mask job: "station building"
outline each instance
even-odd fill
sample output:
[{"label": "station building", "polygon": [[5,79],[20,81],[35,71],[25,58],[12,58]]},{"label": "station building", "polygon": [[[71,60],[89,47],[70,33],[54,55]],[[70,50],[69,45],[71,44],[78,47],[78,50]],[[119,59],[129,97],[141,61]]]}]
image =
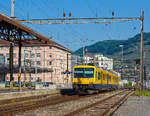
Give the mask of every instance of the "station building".
[{"label": "station building", "polygon": [[[71,83],[71,74],[66,72],[70,72],[71,70],[71,51],[67,48],[51,40],[53,39],[51,38],[50,37],[49,42],[45,43],[41,43],[40,41],[31,40],[31,39],[26,40],[27,43],[29,43],[29,44],[23,43],[21,51],[21,66],[22,64],[21,71],[21,81],[24,82],[30,82],[28,81],[35,82],[42,82],[59,83],[63,84],[64,83]],[[0,40],[0,65],[6,68],[0,68],[1,81],[8,81],[10,80],[9,67],[9,48],[10,44],[9,42],[4,40]],[[16,45],[18,44],[14,44],[13,58],[14,70],[13,68],[14,75],[13,73],[14,81],[18,82],[18,74],[17,76],[18,68],[18,57],[19,47]]]}]

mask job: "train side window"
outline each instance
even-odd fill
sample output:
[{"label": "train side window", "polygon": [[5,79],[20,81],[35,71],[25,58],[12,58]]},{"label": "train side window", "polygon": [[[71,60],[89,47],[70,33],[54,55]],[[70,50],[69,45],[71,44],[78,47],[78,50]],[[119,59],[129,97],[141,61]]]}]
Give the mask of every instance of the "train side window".
[{"label": "train side window", "polygon": [[109,75],[107,75],[107,79],[109,82]]},{"label": "train side window", "polygon": [[112,76],[108,75],[108,81],[111,81],[111,77]]},{"label": "train side window", "polygon": [[115,82],[114,79],[114,77],[112,77],[113,82]]},{"label": "train side window", "polygon": [[103,80],[105,80],[105,75],[103,73]]},{"label": "train side window", "polygon": [[97,77],[97,72],[96,70],[95,77],[96,79]]},{"label": "train side window", "polygon": [[98,80],[100,80],[100,72],[98,72]]},{"label": "train side window", "polygon": [[108,75],[106,73],[105,77],[105,80],[108,81]]},{"label": "train side window", "polygon": [[106,81],[108,80],[108,76],[107,73],[105,77]]},{"label": "train side window", "polygon": [[113,76],[113,82],[115,82],[115,78]]},{"label": "train side window", "polygon": [[105,73],[104,75],[103,73],[103,78],[106,82],[107,80]]},{"label": "train side window", "polygon": [[105,79],[107,82],[107,75],[105,75]]}]

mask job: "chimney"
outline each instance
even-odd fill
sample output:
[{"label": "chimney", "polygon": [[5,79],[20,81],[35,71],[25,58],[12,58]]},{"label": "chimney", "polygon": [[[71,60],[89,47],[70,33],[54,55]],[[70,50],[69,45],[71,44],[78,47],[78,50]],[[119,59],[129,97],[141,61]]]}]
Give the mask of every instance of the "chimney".
[{"label": "chimney", "polygon": [[49,44],[50,44],[54,43],[52,41],[52,36],[50,36],[49,39]]},{"label": "chimney", "polygon": [[53,36],[49,37],[49,41],[52,42],[52,37]]}]

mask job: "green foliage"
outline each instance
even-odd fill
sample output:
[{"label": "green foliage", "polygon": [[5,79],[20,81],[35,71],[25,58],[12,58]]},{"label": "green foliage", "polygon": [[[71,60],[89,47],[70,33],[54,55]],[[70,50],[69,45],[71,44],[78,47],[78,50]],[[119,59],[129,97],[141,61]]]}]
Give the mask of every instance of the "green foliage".
[{"label": "green foliage", "polygon": [[138,96],[145,96],[150,97],[150,91],[144,90],[143,91],[141,94],[139,90],[136,90],[135,95]]},{"label": "green foliage", "polygon": [[26,82],[25,85],[27,87],[32,87],[32,83],[30,82]]},{"label": "green foliage", "polygon": [[18,87],[19,85],[18,84],[14,82],[13,85],[13,87]]},{"label": "green foliage", "polygon": [[130,82],[126,84],[124,84],[124,87],[132,87],[132,83]]},{"label": "green foliage", "polygon": [[[134,37],[130,38],[127,40],[106,40],[98,42],[92,45],[84,47],[87,49],[88,53],[98,53],[111,56],[112,55],[114,56],[115,55],[121,52],[122,52],[122,48],[121,50],[120,45],[124,45],[123,51],[124,50],[124,55],[129,56],[127,55],[131,55],[133,56],[135,54],[139,54],[135,52],[136,50],[136,46],[139,46],[140,40],[141,35],[139,34],[135,35]],[[150,45],[150,33],[144,33],[144,45]],[[74,54],[78,54],[82,55],[82,52],[83,48],[80,48],[80,49],[74,52]]]},{"label": "green foliage", "polygon": [[11,87],[10,86],[9,84],[5,84],[6,89],[7,87]]},{"label": "green foliage", "polygon": [[[19,87],[19,84],[15,82],[13,83],[13,87]],[[24,85],[24,83],[21,83],[21,87],[25,86]]]}]

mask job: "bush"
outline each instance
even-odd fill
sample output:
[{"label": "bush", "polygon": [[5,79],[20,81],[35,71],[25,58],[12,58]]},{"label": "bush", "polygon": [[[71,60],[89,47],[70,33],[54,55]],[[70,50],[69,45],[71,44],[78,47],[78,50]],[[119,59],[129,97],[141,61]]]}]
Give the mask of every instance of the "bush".
[{"label": "bush", "polygon": [[14,82],[13,85],[13,87],[18,87],[20,85],[18,83]]},{"label": "bush", "polygon": [[10,85],[9,84],[5,84],[5,87],[10,87]]},{"label": "bush", "polygon": [[30,82],[28,82],[24,84],[26,85],[24,86],[28,87],[32,87],[32,83]]},{"label": "bush", "polygon": [[124,84],[124,87],[132,87],[132,83],[130,82],[126,84]]},{"label": "bush", "polygon": [[144,90],[143,90],[141,94],[139,90],[136,90],[135,95],[138,96],[145,96],[150,97],[150,91]]}]

